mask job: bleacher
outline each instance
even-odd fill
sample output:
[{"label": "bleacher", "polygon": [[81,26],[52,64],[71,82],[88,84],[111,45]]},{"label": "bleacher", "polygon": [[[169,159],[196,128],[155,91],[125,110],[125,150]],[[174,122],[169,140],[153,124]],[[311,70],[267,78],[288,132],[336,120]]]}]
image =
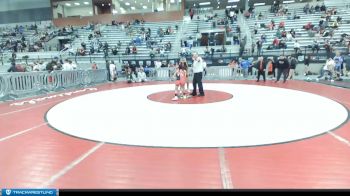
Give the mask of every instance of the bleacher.
[{"label": "bleacher", "polygon": [[[200,15],[195,15],[195,16],[192,21],[188,17],[184,19],[184,27],[182,28],[186,29],[181,36],[182,41],[183,40],[187,40],[191,37],[190,36],[194,39],[196,39],[197,35],[198,32],[202,32],[209,31],[217,29],[224,29],[225,25],[221,25],[217,24],[213,28],[213,22],[217,22],[217,20],[226,18],[225,17],[225,10],[217,10],[210,13],[209,12],[198,14]],[[230,44],[225,44],[228,53],[238,54],[239,50],[239,46],[234,46],[230,41]],[[205,46],[199,46],[199,44],[198,44],[194,46],[192,50],[194,50],[200,54],[204,55]],[[217,13],[217,17],[212,20],[205,20],[205,15],[213,15]],[[230,25],[233,31],[231,32],[236,32],[237,22],[234,22],[234,23]],[[217,45],[213,46],[209,46],[209,48],[213,47],[215,50],[223,48],[222,47],[222,45]],[[232,39],[228,36],[233,36],[231,35],[227,35],[227,41]]]},{"label": "bleacher", "polygon": [[[119,41],[122,43],[121,47],[118,55],[121,54],[123,58],[132,57],[136,56],[139,58],[149,58],[150,49],[146,47],[146,43],[144,39],[140,45],[136,44],[137,50],[137,54],[125,55],[125,50],[127,46],[131,46],[132,40],[137,37],[141,35],[139,31],[142,27],[151,29],[151,37],[158,43],[157,45],[159,46],[164,44],[170,42],[172,46],[176,46],[176,39],[177,31],[169,35],[164,35],[164,37],[158,37],[157,32],[158,28],[162,28],[164,30],[170,26],[171,28],[175,30],[175,25],[181,26],[182,22],[180,21],[173,21],[169,22],[161,22],[155,23],[151,22],[147,22],[141,25],[131,25],[131,30],[122,30],[120,26],[114,26],[108,25],[103,27],[101,31],[102,37],[99,38],[99,41],[104,44],[107,41],[110,50],[115,46],[117,46]],[[93,41],[88,39],[89,34],[93,34],[93,31],[84,29],[79,29],[78,31],[79,38],[75,42],[73,48],[79,48],[81,43],[82,42],[86,43],[88,50],[91,46],[92,42]],[[91,57],[102,57],[105,55],[101,49],[100,52],[95,51],[94,55]],[[113,56],[110,51],[108,56]],[[157,53],[156,56],[160,56]]]},{"label": "bleacher", "polygon": [[[282,53],[282,49],[278,49],[266,50],[269,45],[272,45],[273,40],[276,36],[278,25],[281,21],[285,21],[285,28],[287,32],[293,29],[296,31],[296,40],[298,40],[302,50],[311,45],[316,37],[310,37],[307,31],[302,27],[311,21],[313,25],[318,25],[322,15],[325,13],[317,12],[313,14],[306,14],[303,12],[303,8],[306,4],[304,3],[298,4],[288,5],[288,12],[293,15],[295,9],[297,16],[300,16],[300,19],[289,19],[288,21],[288,16],[276,16],[268,11],[269,7],[260,8],[255,10],[256,16],[261,12],[265,14],[265,19],[259,20],[255,18],[248,19],[248,23],[250,27],[251,31],[253,31],[255,23],[261,24],[265,24],[266,28],[259,28],[258,32],[255,36],[255,42],[260,38],[262,34],[266,34],[267,42],[263,44],[263,53],[273,54],[278,55]],[[330,6],[326,4],[326,8],[337,8],[337,14],[331,17],[335,20],[337,16],[341,16],[343,21],[338,29],[334,31],[334,35],[331,40],[330,37],[322,38],[318,40],[322,51],[324,50],[323,46],[325,39],[330,40],[330,43],[334,43],[340,40],[340,35],[344,33],[349,32],[350,26],[346,21],[350,21],[350,13],[348,9],[343,5],[339,8],[340,4],[333,4]],[[286,40],[287,47],[284,51],[285,54],[289,54],[294,53],[294,41],[290,40]],[[267,28],[272,19],[275,21],[276,26],[274,30],[270,30]],[[343,46],[335,46],[334,48],[341,51],[345,51],[347,47]],[[313,5],[315,6],[318,3],[310,3],[310,6]]]}]

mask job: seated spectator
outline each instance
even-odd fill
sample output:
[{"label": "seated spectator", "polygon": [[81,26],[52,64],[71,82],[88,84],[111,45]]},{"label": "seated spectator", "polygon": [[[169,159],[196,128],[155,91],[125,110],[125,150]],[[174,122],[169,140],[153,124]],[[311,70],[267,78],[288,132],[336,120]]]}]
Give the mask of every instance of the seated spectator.
[{"label": "seated spectator", "polygon": [[294,39],[292,35],[293,34],[287,33],[286,40],[288,41],[292,41]]},{"label": "seated spectator", "polygon": [[137,49],[135,45],[134,45],[132,49],[132,53],[135,54],[137,54]]},{"label": "seated spectator", "polygon": [[209,56],[210,52],[208,47],[207,45],[204,51],[205,56]]},{"label": "seated spectator", "polygon": [[311,6],[309,10],[310,15],[311,14],[314,14],[315,13],[315,9],[314,6]]},{"label": "seated spectator", "polygon": [[261,41],[264,43],[266,43],[266,37],[265,33],[261,35]]},{"label": "seated spectator", "polygon": [[315,49],[318,54],[320,47],[318,42],[317,39],[314,39],[312,46],[312,53],[314,53]]},{"label": "seated spectator", "polygon": [[325,12],[326,11],[326,7],[324,3],[323,3],[321,7],[320,8],[321,12]]},{"label": "seated spectator", "polygon": [[310,22],[307,23],[307,24],[302,27],[306,30],[307,30],[311,29],[315,26]]},{"label": "seated spectator", "polygon": [[317,4],[315,7],[315,12],[320,12],[320,6]]},{"label": "seated spectator", "polygon": [[97,70],[98,68],[97,64],[95,63],[97,62],[93,62],[92,66],[91,67],[92,70]]},{"label": "seated spectator", "polygon": [[79,54],[77,55],[84,56],[85,56],[85,52],[84,48],[80,48],[81,49],[78,49],[77,53]]},{"label": "seated spectator", "polygon": [[159,51],[161,57],[164,57],[165,55],[165,51],[163,46]]},{"label": "seated spectator", "polygon": [[292,28],[290,31],[291,36],[295,39],[296,33],[294,29]]},{"label": "seated spectator", "polygon": [[280,30],[279,28],[276,32],[276,37],[279,39],[281,39],[282,35]]},{"label": "seated spectator", "polygon": [[331,25],[332,28],[338,28],[339,26],[338,22],[336,21],[334,21]]},{"label": "seated spectator", "polygon": [[285,23],[286,22],[282,21],[279,23],[279,29],[284,29],[285,27]]},{"label": "seated spectator", "polygon": [[127,83],[133,83],[137,81],[137,80],[136,76],[132,70],[132,68],[130,67],[127,68],[126,77]]},{"label": "seated spectator", "polygon": [[337,18],[337,22],[340,23],[342,21],[342,17],[338,16]]},{"label": "seated spectator", "polygon": [[145,73],[143,68],[142,67],[138,69],[137,76],[137,80],[138,78],[137,82],[146,82],[147,80],[147,78],[146,73]]},{"label": "seated spectator", "polygon": [[149,54],[151,58],[154,58],[155,56],[155,50],[154,52],[153,48],[151,48]]},{"label": "seated spectator", "polygon": [[113,55],[117,55],[119,51],[118,47],[116,46],[115,45],[113,49],[112,47],[112,53]]},{"label": "seated spectator", "polygon": [[281,39],[279,42],[279,48],[282,49],[287,49],[287,45],[284,39]]},{"label": "seated spectator", "polygon": [[131,50],[129,46],[127,46],[125,52],[126,55],[129,55],[131,52]]},{"label": "seated spectator", "polygon": [[272,44],[276,50],[278,48],[279,44],[280,41],[279,41],[278,37],[274,37],[276,38],[274,39]]},{"label": "seated spectator", "polygon": [[282,31],[281,36],[282,38],[286,38],[287,36],[287,32],[286,31]]}]

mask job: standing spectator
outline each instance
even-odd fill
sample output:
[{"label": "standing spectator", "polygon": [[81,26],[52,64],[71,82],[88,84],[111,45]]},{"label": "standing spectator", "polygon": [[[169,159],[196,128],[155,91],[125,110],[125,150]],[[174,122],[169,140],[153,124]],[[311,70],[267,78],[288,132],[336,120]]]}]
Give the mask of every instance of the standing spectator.
[{"label": "standing spectator", "polygon": [[269,60],[268,58],[267,68],[268,76],[270,76],[270,78],[274,79],[276,77],[275,70],[275,64],[273,59],[271,57]]},{"label": "standing spectator", "polygon": [[290,59],[290,68],[288,78],[289,80],[293,79],[295,70],[297,65],[297,59],[295,57],[291,56],[289,57]]},{"label": "standing spectator", "polygon": [[258,83],[260,79],[261,74],[263,76],[264,82],[266,82],[266,78],[265,74],[266,64],[263,58],[264,57],[259,57],[259,58],[256,64],[255,63],[255,67],[258,71],[257,80]]},{"label": "standing spectator", "polygon": [[260,56],[262,51],[262,42],[263,41],[259,40],[256,42],[257,50],[257,56]]},{"label": "standing spectator", "polygon": [[308,76],[309,72],[309,66],[311,58],[311,55],[307,55],[304,60],[305,69],[304,70],[304,75],[307,76]]},{"label": "standing spectator", "polygon": [[288,60],[285,56],[281,55],[277,62],[277,67],[278,71],[277,78],[275,82],[277,83],[279,80],[282,74],[283,74],[283,83],[285,83],[288,75],[289,68],[289,64]]},{"label": "standing spectator", "polygon": [[110,80],[111,76],[110,72],[110,68],[109,64],[110,64],[108,60],[106,60],[106,65],[107,75],[107,79]]},{"label": "standing spectator", "polygon": [[334,60],[335,64],[335,70],[337,74],[338,76],[338,74],[341,75],[342,69],[341,71],[341,66],[343,62],[343,59],[341,55],[340,56],[340,52],[336,52],[336,55],[333,60]]},{"label": "standing spectator", "polygon": [[294,45],[295,55],[297,56],[300,49],[300,45],[297,40],[295,40]]},{"label": "standing spectator", "polygon": [[110,79],[111,81],[115,81],[117,79],[116,64],[115,66],[113,59],[109,65]]},{"label": "standing spectator", "polygon": [[194,16],[194,8],[190,8],[189,10],[189,14],[191,19],[192,20]]},{"label": "standing spectator", "polygon": [[251,62],[248,60],[243,59],[240,64],[240,66],[243,72],[243,76],[246,80],[248,76],[248,74],[249,67],[251,67]]}]

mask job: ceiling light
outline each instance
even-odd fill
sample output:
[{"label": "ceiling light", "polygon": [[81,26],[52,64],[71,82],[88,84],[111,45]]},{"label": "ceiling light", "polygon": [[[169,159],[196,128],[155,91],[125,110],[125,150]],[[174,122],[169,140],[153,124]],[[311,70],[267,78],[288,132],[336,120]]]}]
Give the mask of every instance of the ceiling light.
[{"label": "ceiling light", "polygon": [[170,3],[175,3],[175,0],[170,0]]},{"label": "ceiling light", "polygon": [[296,1],[292,0],[288,0],[290,1],[284,1],[282,2],[286,4],[290,3],[294,3]]},{"label": "ceiling light", "polygon": [[130,3],[128,2],[125,3],[126,6],[130,6]]},{"label": "ceiling light", "polygon": [[69,3],[65,3],[66,6],[71,6],[71,4]]},{"label": "ceiling light", "polygon": [[228,3],[239,2],[239,0],[228,0]]},{"label": "ceiling light", "polygon": [[132,10],[135,10],[135,7],[131,7]]},{"label": "ceiling light", "polygon": [[199,3],[199,5],[210,5],[212,3],[208,2],[201,2],[203,3]]},{"label": "ceiling light", "polygon": [[266,5],[266,3],[254,3],[254,6],[261,6]]},{"label": "ceiling light", "polygon": [[94,13],[91,11],[88,13],[92,15]]},{"label": "ceiling light", "polygon": [[85,5],[89,5],[89,2],[84,2]]},{"label": "ceiling light", "polygon": [[144,4],[143,9],[147,9],[147,6],[145,5]]},{"label": "ceiling light", "polygon": [[104,4],[101,5],[104,6]]},{"label": "ceiling light", "polygon": [[226,8],[236,8],[237,6],[238,5],[234,5],[230,6],[226,6]]},{"label": "ceiling light", "polygon": [[107,4],[110,6],[111,6],[111,3]]},{"label": "ceiling light", "polygon": [[77,2],[73,3],[78,6],[81,4]]},{"label": "ceiling light", "polygon": [[113,9],[112,12],[113,14],[117,14],[119,12],[117,10]]}]

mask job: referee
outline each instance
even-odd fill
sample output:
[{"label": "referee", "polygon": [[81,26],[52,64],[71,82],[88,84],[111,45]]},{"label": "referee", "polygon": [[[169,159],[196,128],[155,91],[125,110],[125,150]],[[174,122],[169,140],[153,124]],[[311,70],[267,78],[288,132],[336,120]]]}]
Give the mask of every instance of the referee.
[{"label": "referee", "polygon": [[194,53],[192,58],[193,60],[193,67],[192,65],[194,75],[193,78],[193,91],[191,95],[194,96],[198,95],[197,94],[197,85],[198,83],[199,92],[199,96],[205,96],[203,88],[202,80],[203,74],[204,68],[205,70],[206,65],[202,58],[197,55],[199,54],[195,53]]}]

